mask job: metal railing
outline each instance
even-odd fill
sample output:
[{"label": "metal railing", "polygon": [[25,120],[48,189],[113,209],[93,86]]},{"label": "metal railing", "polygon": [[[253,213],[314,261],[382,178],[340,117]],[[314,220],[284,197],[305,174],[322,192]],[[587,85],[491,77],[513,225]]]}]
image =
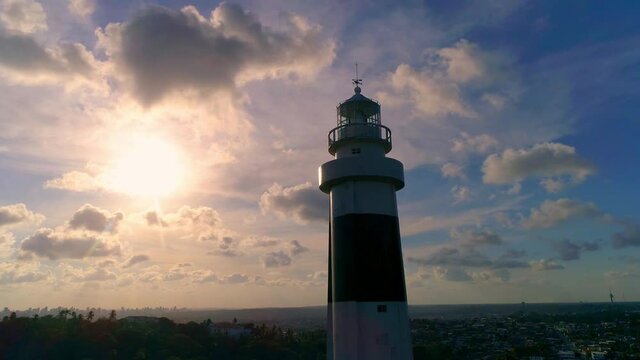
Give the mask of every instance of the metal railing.
[{"label": "metal railing", "polygon": [[392,146],[391,135],[391,130],[384,125],[373,123],[358,123],[356,124],[348,124],[339,126],[331,130],[328,135],[329,152],[334,155],[337,146],[344,142],[358,141],[377,142],[382,143],[386,152],[390,151]]}]

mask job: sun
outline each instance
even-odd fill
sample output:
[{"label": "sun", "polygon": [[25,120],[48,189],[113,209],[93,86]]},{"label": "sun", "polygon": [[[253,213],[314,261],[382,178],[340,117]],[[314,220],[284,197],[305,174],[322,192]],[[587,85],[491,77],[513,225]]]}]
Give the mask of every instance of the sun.
[{"label": "sun", "polygon": [[151,138],[139,137],[134,139],[114,162],[105,175],[108,186],[116,191],[135,196],[156,198],[166,196],[177,191],[183,184],[185,176],[185,163],[183,157],[176,147],[160,138]]}]

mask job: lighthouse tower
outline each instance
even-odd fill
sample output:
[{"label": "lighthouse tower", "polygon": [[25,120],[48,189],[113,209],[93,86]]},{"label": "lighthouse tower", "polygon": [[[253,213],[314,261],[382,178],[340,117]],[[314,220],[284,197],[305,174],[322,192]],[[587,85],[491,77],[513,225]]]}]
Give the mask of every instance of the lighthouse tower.
[{"label": "lighthouse tower", "polygon": [[392,148],[391,131],[381,124],[380,105],[361,94],[361,79],[354,79],[355,95],[337,106],[337,126],[328,133],[329,153],[336,158],[319,167],[319,188],[330,195],[331,215],[329,234],[329,266],[327,346],[327,359],[332,360],[407,360],[412,359],[412,349],[396,199],[396,191],[404,187],[403,163],[385,156]]}]

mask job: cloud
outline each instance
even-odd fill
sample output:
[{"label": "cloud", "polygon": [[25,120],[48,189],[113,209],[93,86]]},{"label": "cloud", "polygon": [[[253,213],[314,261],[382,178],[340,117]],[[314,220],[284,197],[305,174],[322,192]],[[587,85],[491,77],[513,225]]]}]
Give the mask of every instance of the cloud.
[{"label": "cloud", "polygon": [[410,100],[416,112],[423,115],[432,116],[459,115],[463,117],[475,117],[476,115],[463,100],[459,90],[458,85],[439,76],[432,74],[429,69],[417,70],[406,64],[401,64],[396,68],[395,72],[391,74],[390,81],[392,87],[399,95],[381,94],[381,98],[387,100],[391,103],[396,103],[401,100],[393,99],[394,96],[405,97]]},{"label": "cloud", "polygon": [[467,118],[477,118],[477,113],[464,101],[460,85],[486,78],[488,74],[488,69],[491,65],[490,56],[480,50],[478,46],[462,38],[452,46],[439,49],[429,49],[425,50],[426,64],[421,68],[414,68],[407,64],[400,64],[390,76],[390,84],[395,93],[381,93],[380,97],[392,104],[398,104],[410,102],[417,114],[429,116],[440,116],[455,115]]},{"label": "cloud", "polygon": [[220,217],[217,211],[210,207],[205,206],[193,207],[185,205],[179,208],[176,212],[172,213],[161,214],[156,211],[147,211],[143,216],[148,226],[179,227],[189,228],[195,231],[198,230],[209,232],[206,235],[202,234],[200,240],[205,241],[207,236],[212,236],[211,231],[219,225],[221,221]]},{"label": "cloud", "polygon": [[135,98],[145,105],[152,105],[170,93],[186,90],[194,90],[200,93],[208,93],[219,90],[233,90],[238,86],[250,81],[267,78],[285,78],[289,77],[308,78],[332,62],[335,55],[335,44],[333,40],[323,38],[319,27],[296,15],[286,14],[283,19],[286,30],[277,31],[265,26],[252,14],[235,4],[223,3],[212,11],[210,19],[204,18],[194,6],[188,6],[179,11],[156,6],[151,6],[138,11],[129,22],[122,24],[112,23],[97,31],[100,46],[104,48],[116,65],[116,71],[124,76],[125,83],[129,84]]},{"label": "cloud", "polygon": [[548,178],[540,180],[540,185],[544,187],[547,192],[552,193],[557,193],[564,189],[567,185],[567,183],[561,180],[557,179],[549,178]]},{"label": "cloud", "polygon": [[131,267],[137,264],[151,260],[149,256],[144,254],[138,254],[140,255],[135,255],[129,258],[123,266],[125,268]]},{"label": "cloud", "polygon": [[290,255],[281,250],[280,251],[272,252],[268,253],[262,257],[262,261],[265,268],[283,267],[291,265],[292,260]]},{"label": "cloud", "polygon": [[28,223],[38,223],[44,220],[44,216],[33,212],[28,209],[25,204],[21,203],[16,203],[18,204],[7,205],[0,207],[0,227],[4,227],[15,226]]},{"label": "cloud", "polygon": [[101,209],[89,204],[86,204],[73,214],[70,221],[65,224],[54,229],[50,228],[40,228],[32,235],[24,239],[21,244],[21,249],[39,256],[48,258],[53,260],[61,258],[71,258],[78,259],[86,257],[104,257],[114,255],[120,255],[122,247],[115,235],[117,230],[118,223],[124,218],[121,212],[112,214],[106,210]]},{"label": "cloud", "polygon": [[490,104],[492,106],[497,110],[502,110],[504,107],[508,99],[504,96],[497,94],[490,93],[486,93],[482,95],[481,99],[486,102]]},{"label": "cloud", "polygon": [[138,281],[148,283],[156,282],[157,281],[161,281],[163,278],[163,274],[158,271],[158,269],[153,269],[155,270],[151,270],[140,273],[136,277]]},{"label": "cloud", "polygon": [[218,249],[207,252],[208,255],[212,255],[225,257],[229,257],[229,258],[242,256],[244,254],[241,252],[233,249],[229,249],[221,250]]},{"label": "cloud", "polygon": [[293,240],[288,242],[288,246],[289,252],[291,256],[295,256],[308,251],[308,248],[302,246],[297,240]]},{"label": "cloud", "polygon": [[293,258],[303,253],[308,251],[308,249],[302,245],[296,240],[292,240],[282,243],[278,244],[283,248],[281,250],[273,251],[269,252],[261,257],[264,268],[282,267],[291,265]]},{"label": "cloud", "polygon": [[508,282],[511,278],[511,274],[509,270],[505,269],[497,269],[493,270],[489,270],[477,272],[472,272],[471,276],[475,281],[490,282]]},{"label": "cloud", "polygon": [[32,0],[4,0],[1,5],[0,16],[0,20],[4,25],[6,29],[24,33],[30,33],[47,30],[46,15],[45,11],[40,3]]},{"label": "cloud", "polygon": [[281,240],[271,238],[267,237],[258,237],[252,236],[245,240],[244,243],[249,246],[254,247],[272,247],[280,244]]},{"label": "cloud", "polygon": [[[486,158],[482,167],[484,183],[495,184],[517,183],[528,177],[537,177],[548,178],[569,175],[574,183],[580,183],[588,176],[594,173],[595,169],[590,163],[578,155],[573,147],[558,143],[542,143],[527,149],[507,149],[501,155],[493,154]],[[546,190],[558,190],[557,185],[550,183],[545,183]]]},{"label": "cloud", "polygon": [[121,254],[121,245],[114,239],[95,233],[77,232],[60,229],[40,228],[35,234],[24,239],[21,245],[22,250],[31,252],[36,255],[54,260],[62,258],[67,258],[80,259],[86,257],[103,257]]},{"label": "cloud", "polygon": [[104,190],[104,188],[99,180],[92,175],[81,171],[71,171],[64,174],[60,177],[48,180],[44,183],[44,188],[66,190],[78,192],[86,192],[98,190]]},{"label": "cloud", "polygon": [[174,266],[166,273],[162,276],[162,280],[167,281],[175,281],[184,279],[190,276],[190,272],[189,272],[183,267],[178,266]]},{"label": "cloud", "polygon": [[249,277],[244,274],[236,273],[234,274],[228,275],[223,277],[219,279],[219,282],[225,284],[238,284],[245,283],[249,281]]},{"label": "cloud", "polygon": [[69,0],[68,5],[68,9],[70,13],[80,18],[85,19],[94,13],[96,6],[96,0]]},{"label": "cloud", "polygon": [[634,224],[627,224],[622,232],[618,232],[614,233],[611,237],[612,246],[617,249],[628,247],[636,246],[640,246],[640,225]]},{"label": "cloud", "polygon": [[626,271],[608,271],[604,273],[605,278],[612,279],[632,279],[640,277],[640,274],[630,272]]},{"label": "cloud", "polygon": [[552,246],[558,253],[561,259],[567,261],[576,260],[580,259],[582,253],[586,251],[597,251],[600,247],[597,242],[585,242],[577,244],[569,240],[555,241]]},{"label": "cloud", "polygon": [[539,260],[533,260],[529,262],[530,267],[535,271],[558,270],[565,269],[564,265],[559,264],[552,260],[548,259],[541,259]]},{"label": "cloud", "polygon": [[219,224],[220,220],[218,213],[214,209],[204,206],[197,207],[183,206],[174,214],[170,214],[166,215],[167,221],[171,224],[176,224],[181,226],[208,227],[213,227],[218,224]]},{"label": "cloud", "polygon": [[440,217],[433,217],[429,216],[416,219],[411,219],[407,221],[407,225],[402,227],[401,231],[403,236],[419,234],[425,232],[452,228],[467,225],[472,225],[482,223],[488,218],[493,218],[497,215],[512,209],[524,199],[524,197],[516,197],[499,204],[493,206],[481,208],[475,208],[461,212]]},{"label": "cloud", "polygon": [[113,233],[117,232],[118,223],[123,220],[124,216],[120,211],[112,214],[105,210],[101,209],[89,204],[85,204],[78,210],[74,213],[69,223],[69,227],[72,229],[84,229],[96,232],[105,232],[105,231]]},{"label": "cloud", "polygon": [[0,263],[0,284],[7,284],[28,283],[46,280],[50,274],[37,270],[36,265],[23,263]]},{"label": "cloud", "polygon": [[530,216],[522,221],[522,226],[527,229],[544,228],[549,228],[558,225],[575,218],[607,219],[609,217],[601,211],[594,203],[587,203],[563,198],[556,200],[546,200],[536,209],[531,209]]},{"label": "cloud", "polygon": [[477,267],[493,269],[512,268],[525,268],[529,266],[528,264],[518,260],[501,257],[500,258],[492,259],[472,248],[463,250],[462,251],[456,248],[443,247],[424,258],[419,258],[409,257],[408,260],[419,265],[428,266],[459,267]]},{"label": "cloud", "polygon": [[265,192],[261,195],[259,204],[263,212],[267,212],[272,211],[284,218],[292,218],[299,223],[304,224],[313,221],[326,222],[328,217],[328,197],[307,181],[306,183],[284,188],[280,185],[275,183]]},{"label": "cloud", "polygon": [[498,146],[498,141],[493,137],[487,134],[483,134],[472,136],[465,132],[461,132],[460,137],[453,140],[452,141],[453,144],[451,150],[456,153],[462,153],[469,152],[473,153],[484,154],[494,148]]},{"label": "cloud", "polygon": [[68,267],[65,271],[65,276],[73,281],[78,282],[86,282],[93,281],[97,282],[106,281],[116,280],[118,278],[115,273],[104,268],[92,268],[84,270],[75,268]]},{"label": "cloud", "polygon": [[442,165],[441,170],[442,176],[446,178],[465,178],[464,169],[463,167],[457,164],[449,162]]},{"label": "cloud", "polygon": [[237,257],[242,255],[242,253],[234,248],[238,247],[238,242],[233,238],[229,236],[221,236],[217,234],[213,233],[208,233],[200,236],[199,239],[200,241],[210,243],[216,248],[206,253],[212,255],[228,257]]},{"label": "cloud", "polygon": [[454,230],[450,232],[450,237],[461,243],[462,246],[471,248],[480,246],[491,245],[500,245],[504,243],[504,242],[501,236],[490,230],[484,229],[468,229],[464,231],[460,231]]},{"label": "cloud", "polygon": [[485,71],[483,68],[484,64],[480,61],[478,51],[478,46],[464,39],[456,43],[453,47],[443,48],[436,51],[436,60],[441,66],[445,66],[448,78],[457,83],[465,83],[482,77]]},{"label": "cloud", "polygon": [[160,219],[160,218],[159,214],[155,211],[149,211],[144,215],[147,225],[152,226],[168,226],[168,224]]},{"label": "cloud", "polygon": [[46,48],[37,43],[31,36],[20,34],[8,34],[0,30],[0,73],[5,75],[18,82],[27,83],[59,83],[66,86],[71,86],[82,83],[90,84],[94,79],[99,64],[90,52],[82,44],[74,43],[64,43],[54,47]]},{"label": "cloud", "polygon": [[106,260],[99,261],[96,265],[96,266],[101,267],[110,267],[115,265],[116,263],[116,261],[112,259],[104,259]]},{"label": "cloud", "polygon": [[451,190],[451,194],[453,195],[454,199],[454,204],[456,204],[468,201],[471,199],[471,192],[469,188],[465,186],[457,185],[455,185]]},{"label": "cloud", "polygon": [[442,281],[450,281],[461,282],[472,281],[473,279],[468,273],[463,270],[459,268],[444,268],[439,266],[433,267],[433,273],[435,278]]},{"label": "cloud", "polygon": [[218,276],[213,272],[210,270],[197,270],[192,273],[193,278],[195,282],[199,283],[218,282],[219,280]]},{"label": "cloud", "polygon": [[15,241],[13,234],[6,232],[0,232],[0,258],[8,257],[12,252]]}]

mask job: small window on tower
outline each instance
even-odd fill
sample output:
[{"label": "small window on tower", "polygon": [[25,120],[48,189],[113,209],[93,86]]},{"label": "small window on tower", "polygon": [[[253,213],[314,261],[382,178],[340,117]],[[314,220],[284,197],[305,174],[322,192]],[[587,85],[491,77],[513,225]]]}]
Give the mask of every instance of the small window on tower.
[{"label": "small window on tower", "polygon": [[377,311],[380,312],[385,312],[386,314],[387,310],[387,305],[385,304],[381,305],[377,305]]},{"label": "small window on tower", "polygon": [[360,148],[352,148],[352,154],[360,154],[361,150]]}]

